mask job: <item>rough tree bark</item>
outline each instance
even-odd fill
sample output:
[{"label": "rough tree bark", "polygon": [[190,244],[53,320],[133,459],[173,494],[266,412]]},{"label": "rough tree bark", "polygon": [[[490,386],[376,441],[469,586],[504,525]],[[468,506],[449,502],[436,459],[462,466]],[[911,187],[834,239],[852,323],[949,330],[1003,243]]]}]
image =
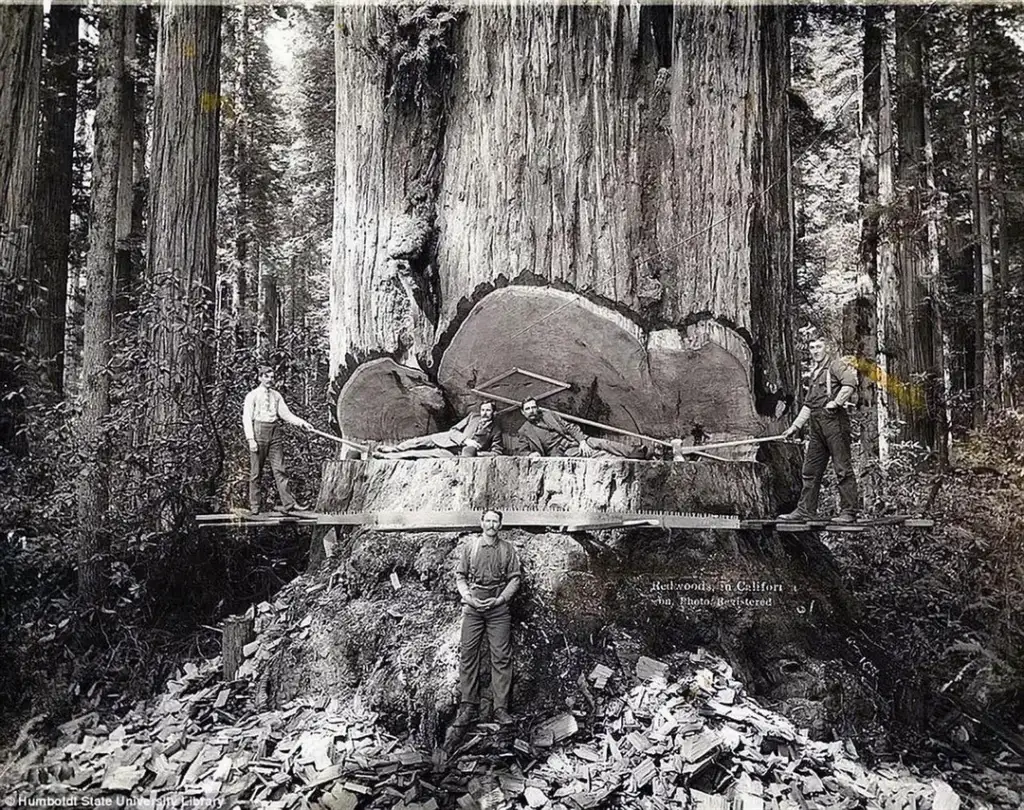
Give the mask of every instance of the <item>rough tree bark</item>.
[{"label": "rough tree bark", "polygon": [[22,430],[23,402],[15,358],[23,353],[25,338],[21,315],[27,302],[24,293],[31,268],[32,222],[37,142],[41,61],[42,5],[10,5],[0,7],[0,119],[3,123],[0,133],[0,350],[5,355],[0,375],[0,446],[11,451],[26,452],[27,448]]},{"label": "rough tree bark", "polygon": [[898,414],[897,399],[891,396],[893,381],[889,378],[891,348],[899,316],[894,244],[892,207],[895,196],[894,183],[895,165],[891,75],[883,44],[879,69],[880,78],[878,118],[878,199],[880,210],[877,263],[876,334],[880,385],[875,391],[880,403],[877,412],[879,459],[884,461],[888,456],[890,415]]},{"label": "rough tree bark", "polygon": [[1009,296],[1012,290],[1010,264],[1010,211],[1007,190],[1008,184],[1005,141],[1006,110],[1001,78],[996,75],[990,77],[991,89],[994,106],[994,152],[995,170],[993,180],[995,186],[996,224],[998,231],[998,305],[995,312],[996,350],[996,360],[1000,378],[1001,403],[1004,408],[1014,407],[1012,358]]},{"label": "rough tree bark", "polygon": [[[154,439],[174,441],[178,430],[203,419],[213,354],[213,295],[215,279],[215,230],[218,165],[218,127],[221,6],[166,5],[161,7],[155,79],[148,244],[153,303],[149,326],[151,372],[148,426]],[[182,465],[179,474],[187,476],[179,451],[168,450],[168,468]]]},{"label": "rough tree bark", "polygon": [[87,260],[81,405],[82,409],[77,428],[78,451],[83,459],[77,486],[78,540],[77,551],[79,592],[87,602],[100,602],[105,591],[106,515],[109,503],[109,439],[103,426],[110,410],[110,347],[114,302],[114,282],[117,264],[116,241],[119,187],[121,183],[130,185],[130,172],[122,179],[122,140],[127,7],[111,5],[98,8],[99,47],[97,54],[97,105],[94,122],[94,143],[90,211],[90,242]]},{"label": "rough tree bark", "polygon": [[998,401],[998,370],[995,358],[995,339],[993,305],[993,256],[991,227],[990,174],[987,162],[981,155],[982,145],[979,130],[979,73],[976,55],[977,22],[973,8],[967,11],[968,33],[968,64],[971,178],[973,250],[975,273],[975,368],[974,427],[983,427],[992,405]]},{"label": "rough tree bark", "polygon": [[135,66],[137,57],[136,36],[138,14],[135,8],[125,18],[125,52],[124,57],[125,67],[119,125],[121,140],[119,151],[120,166],[116,216],[116,238],[117,266],[115,280],[115,304],[117,312],[125,312],[130,308],[136,281],[132,266],[132,235],[134,196],[133,173],[135,162],[133,147],[135,136],[134,126],[136,118]]},{"label": "rough tree bark", "polygon": [[77,104],[79,8],[74,5],[52,5],[49,14],[49,25],[45,40],[46,60],[43,81],[45,89],[41,104],[41,121],[34,217],[34,245],[33,249],[35,301],[29,310],[27,343],[37,357],[45,362],[45,371],[51,388],[60,396],[63,392],[65,324],[73,180],[72,175]]},{"label": "rough tree bark", "polygon": [[[568,405],[621,425],[669,435],[688,434],[696,421],[712,431],[756,431],[791,402],[795,379],[787,316],[792,284],[787,121],[788,48],[781,8],[613,7],[477,7],[456,14],[439,7],[410,11],[336,7],[337,161],[331,321],[331,374],[339,384],[361,375],[360,365],[383,355],[426,372],[458,410],[468,405],[471,386],[514,365],[575,383]],[[406,399],[356,403],[342,391],[338,412],[341,429],[354,435],[403,421],[387,412],[408,407]],[[600,356],[611,345],[628,354],[624,367]],[[693,375],[713,387],[699,402]]]},{"label": "rough tree bark", "polygon": [[890,346],[890,378],[896,386],[919,386],[922,397],[911,395],[897,398],[906,424],[906,438],[919,441],[929,448],[940,449],[943,402],[942,344],[938,321],[937,280],[934,275],[931,257],[934,246],[930,237],[926,124],[926,93],[924,63],[925,18],[920,10],[907,7],[896,10],[897,113],[898,151],[897,177],[901,199],[896,248],[896,265],[899,294],[899,321],[893,323],[894,340]]},{"label": "rough tree bark", "polygon": [[860,380],[858,406],[863,414],[861,444],[865,457],[881,460],[879,438],[884,429],[884,422],[879,417],[879,342],[879,261],[880,243],[879,230],[882,217],[879,184],[881,140],[880,127],[886,25],[884,8],[866,5],[864,13],[862,109],[860,140],[860,201],[862,212],[860,251],[860,290],[855,305],[855,354],[859,362]]}]

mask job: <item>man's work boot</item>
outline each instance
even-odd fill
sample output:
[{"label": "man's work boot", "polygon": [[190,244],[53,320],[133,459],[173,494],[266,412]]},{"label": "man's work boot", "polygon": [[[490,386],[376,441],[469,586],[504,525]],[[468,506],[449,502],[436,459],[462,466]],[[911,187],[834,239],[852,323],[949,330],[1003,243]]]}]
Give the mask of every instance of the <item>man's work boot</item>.
[{"label": "man's work boot", "polygon": [[493,713],[493,720],[501,725],[511,725],[513,722],[513,718],[505,708],[496,708]]},{"label": "man's work boot", "polygon": [[848,525],[857,523],[858,519],[857,514],[851,511],[845,510],[830,521],[831,523],[838,524]]},{"label": "man's work boot", "polygon": [[469,703],[462,703],[459,708],[453,723],[454,726],[459,727],[467,726],[477,717],[477,706]]},{"label": "man's work boot", "polygon": [[804,522],[811,521],[816,519],[816,515],[810,513],[798,508],[792,512],[779,515],[776,520],[779,522]]}]

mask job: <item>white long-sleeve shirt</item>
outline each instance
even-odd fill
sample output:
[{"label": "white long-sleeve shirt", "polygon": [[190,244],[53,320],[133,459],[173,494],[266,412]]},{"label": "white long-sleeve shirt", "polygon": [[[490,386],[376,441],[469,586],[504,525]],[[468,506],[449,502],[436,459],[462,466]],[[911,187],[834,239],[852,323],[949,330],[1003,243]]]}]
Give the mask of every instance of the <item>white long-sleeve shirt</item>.
[{"label": "white long-sleeve shirt", "polygon": [[243,427],[246,438],[250,442],[255,440],[254,422],[274,422],[280,419],[291,424],[301,427],[307,425],[306,421],[294,415],[290,410],[278,391],[261,385],[248,393],[244,401],[242,419]]}]

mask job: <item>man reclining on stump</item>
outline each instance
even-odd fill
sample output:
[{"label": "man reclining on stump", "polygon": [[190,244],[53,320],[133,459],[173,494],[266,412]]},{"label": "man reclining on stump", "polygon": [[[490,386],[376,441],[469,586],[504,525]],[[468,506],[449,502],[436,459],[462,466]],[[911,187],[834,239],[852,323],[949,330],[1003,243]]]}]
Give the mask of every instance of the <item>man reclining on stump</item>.
[{"label": "man reclining on stump", "polygon": [[472,457],[479,455],[504,455],[504,437],[500,427],[494,419],[494,405],[490,402],[483,402],[476,413],[470,413],[447,431],[411,438],[393,446],[381,446],[375,453],[376,457],[396,459],[435,458],[449,458],[457,456]]},{"label": "man reclining on stump", "polygon": [[633,448],[625,444],[609,440],[587,437],[578,426],[549,411],[540,409],[535,399],[529,398],[522,403],[522,413],[526,420],[518,432],[519,440],[530,457],[549,457],[554,456],[577,457],[616,457],[643,459],[647,456],[643,447]]}]

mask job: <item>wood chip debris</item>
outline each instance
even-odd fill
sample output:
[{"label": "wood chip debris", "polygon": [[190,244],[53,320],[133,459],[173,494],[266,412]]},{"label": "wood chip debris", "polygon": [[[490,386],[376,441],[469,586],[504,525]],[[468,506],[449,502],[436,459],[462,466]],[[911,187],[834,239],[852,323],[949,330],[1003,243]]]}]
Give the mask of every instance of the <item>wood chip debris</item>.
[{"label": "wood chip debris", "polygon": [[138,801],[206,801],[212,806],[255,806],[286,810],[354,810],[371,807],[392,810],[495,810],[528,807],[537,810],[571,810],[608,807],[689,808],[696,810],[851,810],[858,807],[960,809],[960,797],[942,780],[924,781],[894,767],[874,772],[861,765],[851,745],[813,741],[787,719],[763,708],[747,695],[727,664],[702,650],[672,664],[641,656],[632,673],[597,662],[579,688],[592,682],[596,690],[587,701],[575,699],[575,710],[541,718],[530,731],[529,741],[491,727],[477,727],[478,744],[464,745],[451,756],[420,749],[383,731],[376,715],[358,696],[347,702],[323,696],[306,697],[272,710],[261,710],[260,675],[283,643],[283,633],[310,628],[279,601],[256,608],[257,625],[278,619],[286,630],[274,638],[261,631],[232,682],[220,682],[220,659],[186,666],[156,699],[110,724],[91,712],[62,725],[59,745],[49,748],[34,745],[6,768],[2,788],[21,797],[127,795]]}]

